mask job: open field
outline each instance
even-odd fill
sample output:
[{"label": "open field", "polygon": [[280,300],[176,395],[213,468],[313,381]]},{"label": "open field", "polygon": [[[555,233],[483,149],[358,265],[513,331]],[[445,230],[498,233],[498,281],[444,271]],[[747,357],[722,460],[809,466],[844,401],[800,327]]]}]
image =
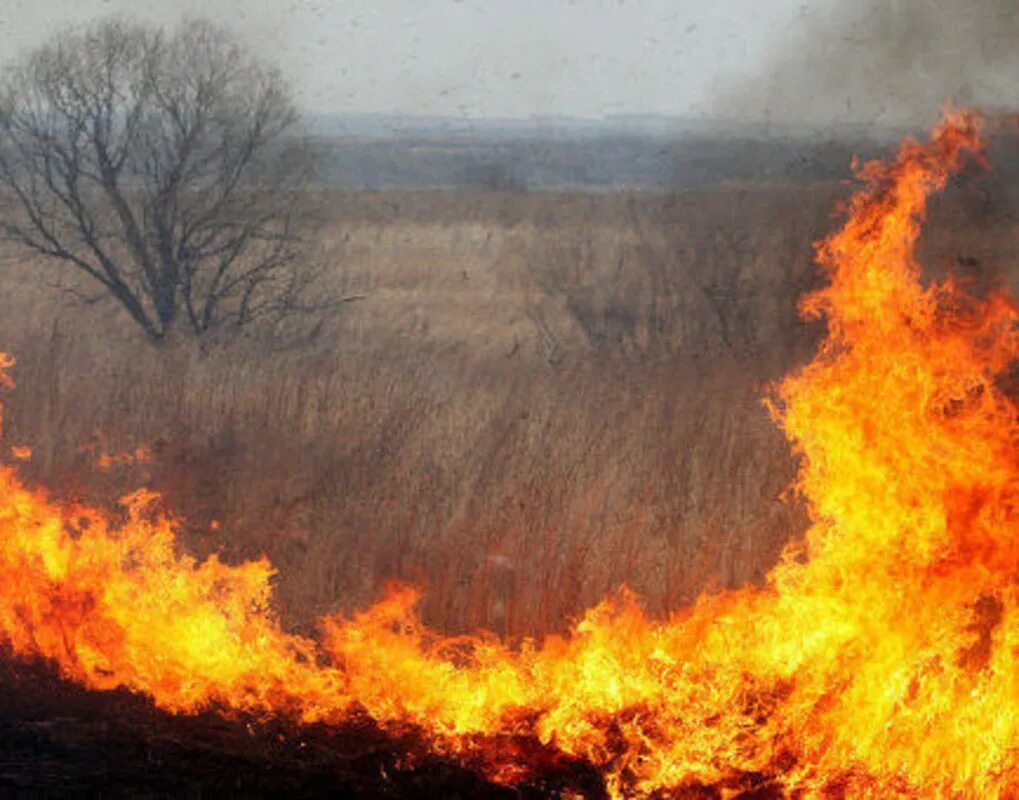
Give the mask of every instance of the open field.
[{"label": "open field", "polygon": [[[309,211],[326,219],[318,253],[345,294],[359,297],[311,341],[274,348],[254,338],[201,351],[186,344],[156,349],[142,339],[107,301],[82,306],[56,272],[11,254],[4,263],[0,346],[18,357],[17,388],[7,399],[7,441],[35,448],[24,468],[33,479],[61,493],[110,503],[143,482],[165,493],[165,506],[183,518],[183,540],[197,554],[220,551],[230,560],[266,553],[279,568],[280,613],[301,628],[325,611],[364,605],[392,578],[423,586],[425,619],[452,632],[481,627],[512,635],[560,629],[578,612],[625,582],[656,611],[680,608],[709,585],[730,586],[761,578],[789,537],[803,528],[804,510],[780,498],[793,477],[794,461],[759,400],[766,384],[806,358],[818,331],[795,317],[795,297],[812,285],[811,243],[831,226],[831,209],[846,187],[835,184],[727,186],[668,195],[397,192],[309,195]],[[962,190],[940,203],[925,248],[934,264],[954,266],[981,282],[1005,270],[1018,229],[980,204],[983,196]],[[132,452],[143,445],[151,454],[142,460],[106,458]]]}]

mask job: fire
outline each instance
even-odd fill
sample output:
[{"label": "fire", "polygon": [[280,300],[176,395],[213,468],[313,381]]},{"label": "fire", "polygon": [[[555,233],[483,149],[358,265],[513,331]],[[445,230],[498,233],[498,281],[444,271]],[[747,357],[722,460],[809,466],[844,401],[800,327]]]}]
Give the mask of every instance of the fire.
[{"label": "fire", "polygon": [[102,470],[108,470],[117,466],[127,466],[152,462],[152,455],[148,447],[140,446],[131,451],[118,453],[111,453],[103,452],[99,454],[95,464]]},{"label": "fire", "polygon": [[122,520],[86,507],[63,507],[22,483],[12,467],[0,468],[0,635],[17,655],[50,658],[66,677],[98,689],[126,687],[177,713],[211,708],[337,724],[364,712],[391,730],[416,730],[434,751],[456,757],[502,782],[522,781],[542,768],[538,751],[593,764],[616,796],[647,796],[659,790],[715,786],[723,796],[762,782],[799,797],[1006,797],[1019,793],[1019,649],[1019,549],[1014,541],[1019,483],[1017,410],[1001,381],[1017,357],[1017,309],[1006,296],[970,297],[952,280],[924,287],[914,253],[929,196],[942,188],[968,155],[980,157],[982,119],[973,112],[950,112],[925,144],[907,140],[892,161],[865,165],[844,226],[817,247],[828,285],[803,301],[804,314],[826,318],[829,331],[815,360],[776,387],[770,406],[801,459],[797,489],[808,505],[813,524],[787,551],[761,587],[707,596],[666,620],[650,619],[626,591],[590,610],[567,636],[510,644],[487,635],[449,639],[425,628],[415,615],[416,592],[403,587],[353,618],[326,617],[318,640],[286,633],[271,612],[271,565],[264,560],[229,567],[214,557],[200,563],[176,549],[173,521],[150,514],[146,491],[127,497]]}]

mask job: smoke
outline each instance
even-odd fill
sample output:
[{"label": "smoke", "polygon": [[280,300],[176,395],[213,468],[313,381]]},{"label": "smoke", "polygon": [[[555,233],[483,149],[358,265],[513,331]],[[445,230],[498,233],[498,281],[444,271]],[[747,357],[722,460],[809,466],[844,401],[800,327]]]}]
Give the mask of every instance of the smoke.
[{"label": "smoke", "polygon": [[1019,3],[1015,0],[866,0],[849,3],[816,0],[802,5],[789,37],[776,45],[776,54],[763,75],[721,93],[719,114],[795,123],[870,123],[913,126],[930,123],[946,100],[996,109],[1019,109]]}]

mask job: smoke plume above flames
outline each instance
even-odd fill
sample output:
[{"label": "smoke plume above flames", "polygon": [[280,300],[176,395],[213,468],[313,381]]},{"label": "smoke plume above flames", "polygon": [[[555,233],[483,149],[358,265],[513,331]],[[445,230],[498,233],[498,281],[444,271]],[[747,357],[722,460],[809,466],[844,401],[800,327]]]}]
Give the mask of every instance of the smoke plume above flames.
[{"label": "smoke plume above flames", "polygon": [[716,112],[720,117],[753,117],[777,122],[807,122],[821,125],[833,122],[915,126],[931,124],[933,115],[947,97],[959,104],[1011,109],[1019,108],[1019,14],[1014,0],[866,0],[859,2],[804,0],[785,40],[776,43],[776,55],[764,69],[720,92]]}]

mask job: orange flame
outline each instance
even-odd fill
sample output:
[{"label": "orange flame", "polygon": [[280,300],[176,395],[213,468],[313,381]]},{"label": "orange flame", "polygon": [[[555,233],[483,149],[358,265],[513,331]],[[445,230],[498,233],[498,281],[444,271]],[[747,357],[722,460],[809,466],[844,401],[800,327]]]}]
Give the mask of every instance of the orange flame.
[{"label": "orange flame", "polygon": [[132,451],[116,453],[110,453],[104,452],[100,453],[96,462],[97,466],[103,470],[109,470],[118,466],[128,466],[149,463],[153,460],[151,451],[146,446],[139,446]]},{"label": "orange flame", "polygon": [[417,727],[435,751],[455,755],[505,783],[523,779],[537,768],[509,739],[530,740],[595,765],[618,797],[712,784],[734,793],[743,775],[758,775],[799,796],[1013,796],[1019,789],[1019,667],[1019,550],[1013,540],[1017,508],[1017,411],[999,379],[1017,357],[1017,309],[1007,297],[972,298],[951,281],[924,287],[913,254],[929,195],[943,188],[967,153],[979,155],[981,119],[971,112],[950,112],[926,144],[906,141],[894,161],[866,165],[845,226],[817,248],[829,285],[803,301],[805,314],[825,316],[830,331],[814,361],[778,386],[771,407],[802,460],[797,484],[814,520],[802,540],[789,546],[764,587],[708,596],[668,620],[651,620],[626,591],[589,611],[568,636],[511,646],[491,636],[445,638],[424,628],[414,614],[416,592],[402,588],[353,618],[327,617],[320,641],[287,634],[270,611],[271,566],[264,560],[229,567],[214,557],[200,563],[175,549],[173,522],[150,515],[145,491],[125,498],[126,519],[119,524],[92,508],[62,508],[0,466],[0,634],[18,655],[51,658],[66,676],[94,688],[128,687],[179,713],[215,707],[339,724],[360,709],[387,728]]}]

